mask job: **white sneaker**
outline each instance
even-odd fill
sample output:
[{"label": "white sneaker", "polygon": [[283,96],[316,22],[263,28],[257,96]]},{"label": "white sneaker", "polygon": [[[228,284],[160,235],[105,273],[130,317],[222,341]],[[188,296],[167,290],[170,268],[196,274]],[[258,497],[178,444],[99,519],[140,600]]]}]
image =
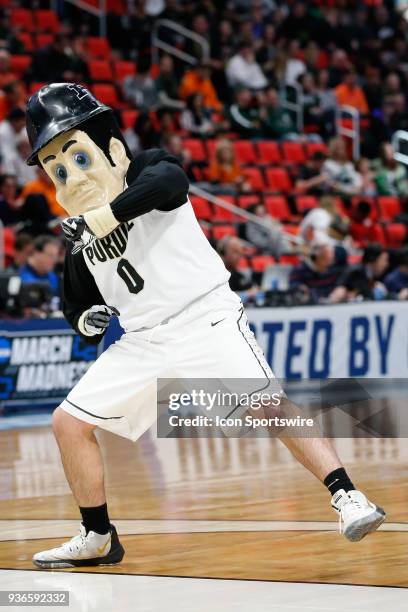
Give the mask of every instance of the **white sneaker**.
[{"label": "white sneaker", "polygon": [[331,504],[334,509],[339,515],[339,531],[345,535],[350,541],[355,542],[360,540],[368,534],[376,530],[384,521],[386,516],[384,510],[366,499],[364,494],[357,490],[352,490],[347,493],[341,488],[332,498]]},{"label": "white sneaker", "polygon": [[85,528],[81,522],[80,530],[80,534],[58,547],[37,553],[33,557],[33,563],[39,567],[49,569],[73,567],[86,566],[109,565],[120,563],[124,555],[124,550],[119,541],[115,527],[111,524],[111,530],[106,534],[101,535],[92,531],[86,534]]}]

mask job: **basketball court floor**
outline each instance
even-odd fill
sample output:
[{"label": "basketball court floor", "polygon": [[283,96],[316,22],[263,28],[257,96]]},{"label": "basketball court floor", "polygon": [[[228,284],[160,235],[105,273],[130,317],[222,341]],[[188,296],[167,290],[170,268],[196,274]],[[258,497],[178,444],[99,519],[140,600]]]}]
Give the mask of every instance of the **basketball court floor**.
[{"label": "basketball court floor", "polygon": [[31,562],[33,552],[54,546],[77,534],[79,515],[66,483],[50,426],[0,431],[0,590],[61,590],[70,591],[70,609],[80,612],[99,611],[230,611],[297,610],[318,611],[406,611],[408,607],[408,448],[405,439],[339,439],[335,443],[355,484],[387,511],[388,517],[380,531],[353,545],[339,535],[337,518],[330,507],[330,497],[325,488],[295,462],[280,441],[254,437],[239,439],[156,439],[154,431],[149,432],[136,444],[103,432],[99,434],[105,458],[110,512],[127,552],[123,562],[117,567],[51,572],[36,570]]}]

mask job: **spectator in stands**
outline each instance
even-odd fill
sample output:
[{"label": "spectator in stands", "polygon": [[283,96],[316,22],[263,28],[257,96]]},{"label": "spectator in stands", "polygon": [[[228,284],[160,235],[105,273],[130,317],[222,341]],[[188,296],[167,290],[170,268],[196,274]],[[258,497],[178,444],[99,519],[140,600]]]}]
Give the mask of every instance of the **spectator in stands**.
[{"label": "spectator in stands", "polygon": [[50,213],[55,217],[66,217],[66,211],[58,204],[56,197],[55,187],[51,180],[42,168],[37,168],[37,177],[32,181],[26,184],[21,195],[21,200],[27,202],[34,201],[28,196],[35,196],[42,195],[46,201],[46,205]]},{"label": "spectator in stands", "polygon": [[242,43],[239,48],[237,53],[231,57],[226,66],[226,74],[229,85],[233,88],[240,86],[247,87],[254,91],[262,89],[266,87],[268,83],[267,79],[255,58],[255,53],[252,47],[246,43]]},{"label": "spectator in stands", "polygon": [[31,255],[33,251],[33,237],[26,233],[21,233],[16,236],[14,245],[14,249],[13,260],[8,269],[16,272],[20,270],[26,263],[28,259]]},{"label": "spectator in stands", "polygon": [[27,74],[28,81],[47,82],[55,82],[68,81],[72,80],[73,72],[73,63],[70,54],[70,50],[69,39],[64,32],[55,34],[54,39],[52,43],[34,52],[31,66]]},{"label": "spectator in stands", "polygon": [[15,152],[11,151],[1,165],[4,173],[16,176],[18,187],[23,188],[26,184],[35,180],[37,176],[36,167],[27,165],[26,160],[31,152],[31,148],[26,131],[22,130],[18,135],[16,139],[16,148]]},{"label": "spectator in stands", "polygon": [[370,202],[365,200],[360,200],[349,212],[351,221],[350,226],[350,234],[357,247],[364,247],[371,243],[379,242],[382,238],[381,228],[372,220],[372,206]]},{"label": "spectator in stands", "polygon": [[338,105],[340,106],[347,105],[352,107],[359,111],[360,115],[365,115],[369,113],[369,108],[363,89],[358,84],[358,75],[354,69],[350,69],[343,79],[342,83],[335,88],[335,93]]},{"label": "spectator in stands", "polygon": [[348,159],[345,141],[340,136],[331,140],[329,147],[329,157],[325,162],[323,166],[323,172],[328,175],[330,181],[332,181],[332,187],[335,192],[347,195],[354,195],[360,192],[362,181],[361,176],[356,170],[353,164]]},{"label": "spectator in stands", "polygon": [[21,220],[20,202],[17,196],[17,181],[15,175],[4,174],[0,176],[0,219],[4,226],[14,226]]},{"label": "spectator in stands", "polygon": [[47,284],[51,295],[55,296],[59,296],[60,290],[60,283],[58,275],[54,271],[59,259],[61,246],[58,240],[49,236],[38,236],[33,243],[33,252],[28,258],[27,262],[20,268],[20,277],[23,283],[37,283],[41,282]]},{"label": "spectator in stands", "polygon": [[234,132],[238,132],[242,138],[249,138],[260,137],[262,134],[260,117],[257,109],[253,107],[252,93],[247,87],[239,87],[235,93],[235,102],[229,107],[229,115],[231,123],[231,127]]},{"label": "spectator in stands", "polygon": [[264,25],[262,38],[256,52],[256,59],[268,81],[271,84],[275,87],[278,87],[278,84],[275,72],[276,48],[276,29],[274,23],[265,23]]},{"label": "spectator in stands", "polygon": [[291,291],[303,294],[301,301],[316,303],[326,302],[337,284],[339,278],[344,269],[346,259],[343,249],[337,249],[322,237],[312,242],[309,256],[305,257],[303,261],[292,269],[290,276],[290,287]]},{"label": "spectator in stands", "polygon": [[154,125],[151,117],[149,113],[143,110],[136,118],[133,129],[129,128],[124,131],[124,136],[132,154],[135,155],[143,150],[160,146],[160,136],[158,131]]},{"label": "spectator in stands", "polygon": [[212,114],[210,110],[204,107],[202,95],[199,93],[194,93],[187,100],[187,105],[186,109],[182,111],[180,118],[180,124],[183,129],[195,136],[208,137],[214,135],[214,125],[211,119]]},{"label": "spectator in stands", "polygon": [[319,207],[309,210],[303,219],[299,227],[299,233],[302,238],[308,242],[315,240],[319,240],[331,243],[329,236],[329,231],[332,223],[338,214],[335,197],[325,196],[320,199]]},{"label": "spectator in stands", "polygon": [[329,84],[331,88],[335,88],[343,81],[350,70],[352,66],[344,49],[337,48],[333,51],[330,62],[329,69]]},{"label": "spectator in stands", "polygon": [[0,121],[2,121],[10,114],[12,110],[18,108],[24,111],[26,103],[26,96],[23,84],[21,81],[16,80],[6,84],[1,92],[0,90]]},{"label": "spectator in stands", "polygon": [[398,266],[384,278],[384,283],[390,295],[399,299],[404,300],[408,299],[408,247],[404,246],[398,253]]},{"label": "spectator in stands", "polygon": [[7,12],[4,8],[0,8],[0,48],[7,50],[11,54],[15,55],[24,53],[24,45],[20,39],[16,35],[15,29],[11,26],[10,19]]},{"label": "spectator in stands", "polygon": [[375,180],[375,174],[371,168],[370,160],[365,157],[361,157],[356,163],[355,166],[357,171],[361,177],[361,185],[359,194],[363,196],[370,197],[377,195],[377,188]]},{"label": "spectator in stands", "polygon": [[278,259],[283,252],[291,252],[290,246],[284,235],[284,231],[282,225],[268,214],[264,205],[260,203],[251,205],[247,208],[247,212],[251,213],[259,218],[260,224],[253,221],[248,221],[245,230],[245,236],[247,240],[263,253],[271,254]]},{"label": "spectator in stands", "polygon": [[210,164],[208,176],[210,182],[216,185],[218,192],[234,194],[238,192],[250,191],[250,185],[246,182],[236,158],[234,149],[230,140],[224,139],[219,139],[216,145],[214,158]]},{"label": "spectator in stands", "polygon": [[174,68],[174,63],[172,57],[168,55],[163,55],[160,60],[160,70],[155,83],[156,89],[158,93],[159,104],[160,106],[168,109],[181,110],[185,108],[185,103],[181,100],[178,99],[178,80]]},{"label": "spectator in stands", "polygon": [[262,131],[264,135],[270,138],[282,140],[287,139],[297,139],[296,128],[289,112],[281,104],[277,90],[273,87],[269,87],[261,98],[260,105],[259,116],[261,120]]},{"label": "spectator in stands", "polygon": [[320,133],[324,139],[333,136],[335,130],[334,125],[334,109],[325,110],[321,105],[320,98],[313,75],[309,72],[302,74],[299,78],[299,82],[303,89],[302,97],[303,119],[305,126],[317,126],[316,132]]},{"label": "spectator in stands", "polygon": [[383,299],[387,294],[387,290],[383,283],[380,281],[387,269],[389,264],[389,258],[388,254],[380,244],[374,243],[366,247],[363,256],[362,263],[347,269],[339,280],[338,285],[334,290],[330,296],[330,302],[335,303],[353,300],[357,298],[370,300],[375,299]]},{"label": "spectator in stands", "polygon": [[143,111],[148,112],[157,108],[159,103],[159,96],[155,82],[150,75],[151,62],[149,57],[142,56],[139,61],[137,67],[137,73],[134,75],[130,75],[125,78],[123,84],[124,97],[133,106]]},{"label": "spectator in stands", "polygon": [[181,138],[178,134],[169,134],[167,138],[163,140],[163,146],[168,152],[179,160],[189,179],[193,182],[196,180],[192,168],[192,160],[190,152],[184,147],[183,142]]},{"label": "spectator in stands", "polygon": [[329,72],[327,69],[323,69],[318,72],[317,77],[316,89],[319,99],[319,107],[324,111],[335,111],[337,103],[335,95],[333,89],[329,87]]},{"label": "spectator in stands", "polygon": [[375,179],[378,195],[383,195],[406,196],[408,193],[408,185],[405,167],[394,159],[394,151],[391,143],[384,142],[380,148],[380,158],[375,162],[374,167],[376,171]]},{"label": "spectator in stands", "polygon": [[371,65],[366,68],[365,78],[365,82],[363,89],[369,108],[371,112],[376,111],[378,112],[382,105],[383,95],[383,90],[380,70],[378,66]]},{"label": "spectator in stands", "polygon": [[327,193],[331,190],[332,181],[330,179],[328,174],[324,170],[324,164],[327,158],[326,154],[322,151],[315,151],[308,159],[306,163],[299,168],[299,172],[295,184],[295,189],[297,193],[302,194],[313,195],[318,197]]},{"label": "spectator in stands", "polygon": [[238,269],[239,263],[244,254],[244,247],[242,241],[238,238],[234,236],[226,236],[218,241],[216,249],[223,260],[226,268],[231,274],[229,281],[229,285],[232,291],[241,292],[251,290],[253,287],[252,275],[248,276],[246,275]]},{"label": "spectator in stands", "polygon": [[19,108],[14,108],[7,116],[5,120],[0,123],[0,162],[6,164],[10,158],[14,158],[17,152],[17,138],[21,132],[25,132],[25,112]]},{"label": "spectator in stands", "polygon": [[0,49],[0,89],[4,89],[5,86],[11,82],[15,81],[17,77],[14,73],[11,72],[10,67],[10,53],[5,49]]},{"label": "spectator in stands", "polygon": [[397,130],[408,130],[408,122],[407,101],[405,96],[401,93],[392,96],[387,113],[384,113],[385,122],[389,137]]},{"label": "spectator in stands", "polygon": [[204,104],[205,107],[215,111],[220,111],[222,106],[211,80],[211,68],[209,63],[201,63],[185,73],[180,85],[179,92],[180,98],[185,101],[194,93],[199,93],[202,95]]},{"label": "spectator in stands", "polygon": [[297,84],[299,77],[307,71],[306,65],[303,60],[299,58],[301,50],[299,41],[297,39],[291,38],[288,48],[288,55],[286,59],[285,66],[284,81],[286,85],[293,85]]}]

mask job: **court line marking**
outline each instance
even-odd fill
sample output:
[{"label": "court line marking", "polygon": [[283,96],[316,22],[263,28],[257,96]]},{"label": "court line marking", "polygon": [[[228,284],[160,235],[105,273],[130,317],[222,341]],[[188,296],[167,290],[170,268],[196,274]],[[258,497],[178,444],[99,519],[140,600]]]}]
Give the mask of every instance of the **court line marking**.
[{"label": "court line marking", "polygon": [[[338,531],[338,522],[324,521],[259,521],[244,520],[240,521],[216,520],[209,521],[185,519],[181,521],[176,519],[164,520],[146,520],[130,519],[128,520],[115,520],[114,524],[121,535],[176,534],[234,532],[254,532],[307,531],[311,532],[328,531]],[[14,520],[0,520],[0,541],[14,541],[71,537],[78,531],[79,520],[31,520],[18,519]],[[390,532],[408,532],[408,523],[384,523],[379,530]]]},{"label": "court line marking", "polygon": [[207,580],[244,582],[267,583],[312,585],[335,586],[368,588],[391,589],[408,589],[407,586],[399,585],[352,583],[312,581],[288,580],[276,579],[232,577],[196,576],[164,574],[136,573],[109,571],[105,570],[101,571],[100,567],[94,569],[96,571],[85,571],[81,568],[78,572],[78,568],[66,569],[41,570],[36,567],[30,568],[26,568],[2,567],[0,571],[23,572],[34,572],[38,574],[65,574],[82,575],[80,574],[93,575],[126,576],[138,577],[167,578],[197,580]]}]

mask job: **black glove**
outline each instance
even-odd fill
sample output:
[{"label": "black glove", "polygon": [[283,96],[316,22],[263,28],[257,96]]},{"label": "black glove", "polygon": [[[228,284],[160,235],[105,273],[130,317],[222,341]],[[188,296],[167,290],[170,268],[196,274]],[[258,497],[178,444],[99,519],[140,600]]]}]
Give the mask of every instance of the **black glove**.
[{"label": "black glove", "polygon": [[102,334],[108,326],[112,316],[119,316],[119,312],[116,308],[103,305],[94,305],[83,313],[82,314],[78,323],[79,330],[88,335],[93,335]]},{"label": "black glove", "polygon": [[72,254],[75,254],[80,251],[91,242],[95,239],[95,236],[87,224],[83,216],[73,216],[63,220],[61,224],[62,230],[67,240],[73,243]]}]

